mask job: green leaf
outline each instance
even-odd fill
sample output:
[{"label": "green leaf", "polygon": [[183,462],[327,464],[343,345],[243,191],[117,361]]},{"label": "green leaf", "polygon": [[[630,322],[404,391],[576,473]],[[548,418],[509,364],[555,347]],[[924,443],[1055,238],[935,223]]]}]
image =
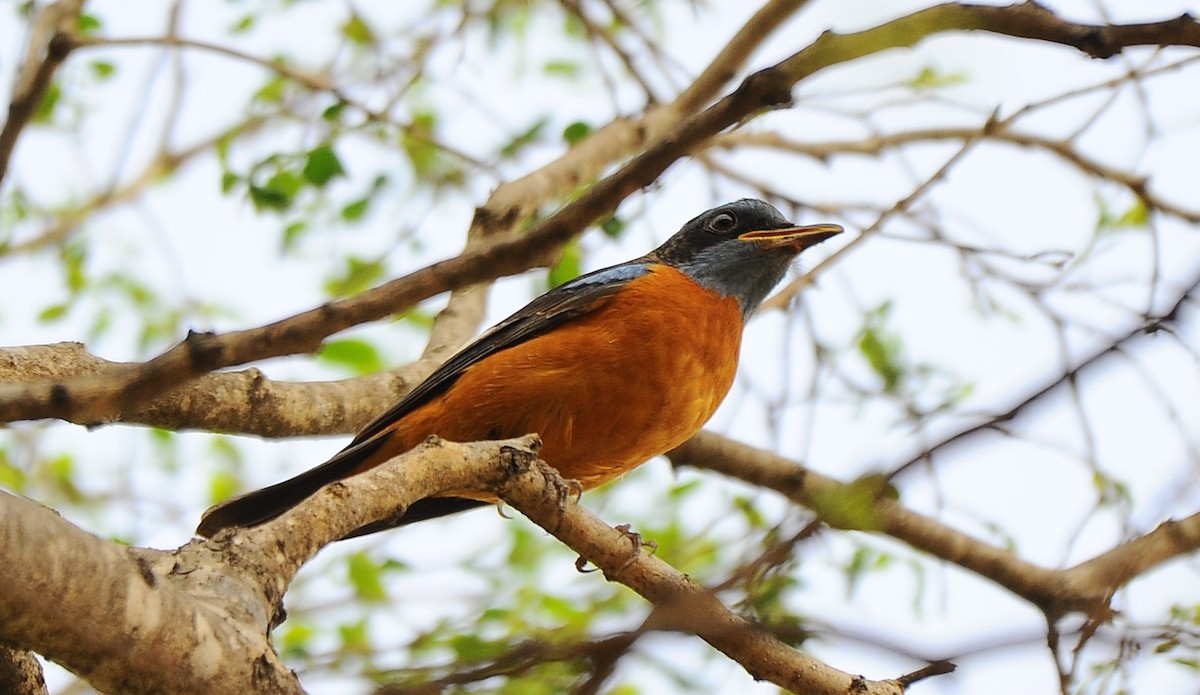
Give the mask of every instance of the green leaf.
[{"label": "green leaf", "polygon": [[342,219],[347,222],[355,222],[362,218],[368,209],[370,202],[370,198],[362,198],[343,207],[341,214]]},{"label": "green leaf", "polygon": [[275,74],[254,94],[253,98],[258,101],[269,103],[278,103],[282,101],[289,84],[288,80],[280,75]]},{"label": "green leaf", "polygon": [[208,485],[208,496],[209,504],[215,504],[230,498],[239,492],[242,488],[242,481],[237,475],[229,471],[219,470],[212,473]]},{"label": "green leaf", "polygon": [[30,119],[30,123],[43,125],[51,123],[54,111],[61,98],[62,94],[61,86],[57,81],[53,81],[47,88],[42,98]]},{"label": "green leaf", "polygon": [[579,276],[581,272],[582,254],[578,240],[572,240],[563,247],[562,254],[558,261],[549,270],[547,281],[549,288],[553,288]]},{"label": "green leaf", "polygon": [[592,127],[587,123],[580,121],[576,121],[567,126],[563,132],[563,138],[570,146],[574,146],[589,136],[593,131]]},{"label": "green leaf", "polygon": [[322,119],[331,122],[335,122],[338,120],[345,109],[346,103],[340,101],[326,108],[321,115]]},{"label": "green leaf", "polygon": [[309,152],[302,172],[305,179],[318,187],[323,187],[333,178],[344,175],[345,171],[339,159],[331,145],[324,144],[315,148]]},{"label": "green leaf", "polygon": [[369,342],[359,339],[342,339],[327,342],[323,344],[317,354],[318,358],[323,361],[342,366],[348,367],[358,374],[365,374],[378,372],[384,370],[384,362],[377,348]]},{"label": "green leaf", "polygon": [[60,257],[66,274],[66,285],[73,296],[83,290],[87,284],[87,277],[85,271],[85,264],[87,257],[87,248],[82,243],[72,242],[63,247],[60,253]]},{"label": "green leaf", "polygon": [[100,80],[105,80],[112,76],[116,71],[116,67],[113,63],[106,61],[97,61],[90,62],[89,66],[94,76]]},{"label": "green leaf", "polygon": [[226,171],[222,174],[221,185],[221,192],[226,194],[233,190],[242,180],[240,176],[230,171]]},{"label": "green leaf", "polygon": [[75,461],[69,454],[64,454],[51,459],[46,465],[46,469],[62,494],[75,503],[81,503],[87,498],[77,487],[74,480],[75,468]]},{"label": "green leaf", "polygon": [[897,388],[903,371],[897,362],[897,351],[892,343],[883,339],[875,329],[866,327],[860,335],[858,343],[859,350],[866,359],[873,370],[883,379],[885,392],[894,393]]},{"label": "green leaf", "polygon": [[369,653],[373,651],[366,621],[363,619],[351,624],[339,626],[338,632],[342,642],[342,651],[352,653]]},{"label": "green leaf", "polygon": [[285,211],[290,208],[292,201],[292,196],[282,191],[271,188],[251,185],[249,189],[249,195],[256,209],[260,211],[268,210]]},{"label": "green leaf", "polygon": [[946,73],[926,65],[917,75],[906,82],[906,86],[918,91],[934,89],[961,84],[967,81],[966,73],[956,72]]},{"label": "green leaf", "polygon": [[878,499],[895,499],[895,490],[888,481],[886,476],[881,474],[869,474],[849,483],[815,491],[812,495],[812,509],[831,527],[847,530],[876,531],[881,529],[877,508]]},{"label": "green leaf", "polygon": [[292,222],[285,226],[282,235],[282,247],[284,251],[291,250],[303,234],[308,228],[308,224],[303,220],[298,220]]},{"label": "green leaf", "polygon": [[402,145],[413,167],[415,173],[419,179],[429,178],[434,169],[438,154],[437,148],[431,142],[437,127],[437,117],[433,112],[423,111],[414,115],[411,125],[402,138]]},{"label": "green leaf", "polygon": [[1142,227],[1146,226],[1149,220],[1149,210],[1145,200],[1139,197],[1130,208],[1125,211],[1115,222],[1115,226],[1120,227]]},{"label": "green leaf", "polygon": [[291,617],[274,636],[282,656],[286,658],[308,656],[312,642],[319,632],[311,625]]},{"label": "green leaf", "polygon": [[259,211],[268,210],[285,211],[290,208],[296,195],[304,183],[303,179],[292,171],[284,170],[279,170],[262,186],[250,185],[249,192],[252,202]]},{"label": "green leaf", "polygon": [[509,648],[507,644],[501,641],[486,640],[476,635],[467,633],[453,636],[449,641],[449,645],[454,651],[458,658],[469,663],[498,657],[507,652]]},{"label": "green leaf", "polygon": [[61,319],[67,312],[69,308],[67,304],[56,304],[42,310],[38,315],[37,320],[41,323],[49,323]]},{"label": "green leaf", "polygon": [[624,222],[616,216],[612,215],[600,222],[599,227],[606,236],[615,239],[619,238],[625,230],[626,226]]},{"label": "green leaf", "polygon": [[387,593],[382,581],[382,567],[373,560],[364,552],[357,552],[348,557],[348,577],[358,597],[366,601],[379,602],[387,599]]},{"label": "green leaf", "polygon": [[857,347],[872,369],[882,378],[885,393],[896,393],[906,372],[902,359],[902,349],[898,338],[883,331],[891,309],[890,301],[884,303],[867,313],[865,326],[858,336]]},{"label": "green leaf", "polygon": [[327,280],[325,284],[325,290],[330,296],[341,297],[355,295],[370,287],[383,275],[385,268],[383,260],[364,260],[352,256],[346,259],[346,266],[342,275]]},{"label": "green leaf", "polygon": [[1098,232],[1108,232],[1134,228],[1143,228],[1149,223],[1149,210],[1144,199],[1137,198],[1130,207],[1118,215],[1111,209],[1103,198],[1096,196],[1099,213],[1096,226]]},{"label": "green leaf", "polygon": [[10,460],[6,450],[0,449],[0,485],[18,493],[24,492],[27,484],[27,475],[23,470],[13,465]]},{"label": "green leaf", "polygon": [[370,27],[364,22],[360,16],[353,14],[341,28],[342,34],[353,43],[362,46],[366,46],[373,45],[376,41],[374,34]]},{"label": "green leaf", "polygon": [[581,73],[582,69],[579,63],[575,61],[563,60],[550,60],[545,63],[543,67],[545,74],[558,77],[575,78]]},{"label": "green leaf", "polygon": [[237,466],[241,464],[243,460],[242,453],[237,447],[230,437],[220,436],[215,436],[210,441],[210,448],[213,454],[219,457],[226,464]]},{"label": "green leaf", "polygon": [[257,17],[252,14],[248,14],[242,17],[229,28],[229,33],[234,34],[244,33],[250,30],[255,24]]},{"label": "green leaf", "polygon": [[514,138],[500,150],[502,156],[510,158],[514,156],[529,145],[537,141],[549,120],[544,118],[536,122],[524,132]]},{"label": "green leaf", "polygon": [[77,16],[76,27],[80,34],[87,36],[96,33],[102,27],[102,23],[96,16],[89,14],[81,14]]},{"label": "green leaf", "polygon": [[733,499],[734,506],[740,511],[747,522],[753,528],[763,528],[767,526],[767,519],[762,515],[754,501],[744,496],[739,495]]},{"label": "green leaf", "polygon": [[847,591],[846,595],[848,600],[853,598],[860,581],[868,572],[884,570],[892,564],[893,559],[889,554],[867,547],[858,547],[846,568],[847,580]]}]

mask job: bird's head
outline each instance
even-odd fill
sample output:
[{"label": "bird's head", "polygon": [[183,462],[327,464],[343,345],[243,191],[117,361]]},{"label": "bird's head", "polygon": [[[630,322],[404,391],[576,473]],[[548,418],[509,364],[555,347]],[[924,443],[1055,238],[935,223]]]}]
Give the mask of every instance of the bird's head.
[{"label": "bird's head", "polygon": [[770,290],[778,283],[798,253],[844,231],[837,224],[794,225],[772,206],[760,200],[744,199],[711,209],[692,219],[653,253],[658,260],[676,267],[710,290],[737,298],[746,317],[754,312]]}]

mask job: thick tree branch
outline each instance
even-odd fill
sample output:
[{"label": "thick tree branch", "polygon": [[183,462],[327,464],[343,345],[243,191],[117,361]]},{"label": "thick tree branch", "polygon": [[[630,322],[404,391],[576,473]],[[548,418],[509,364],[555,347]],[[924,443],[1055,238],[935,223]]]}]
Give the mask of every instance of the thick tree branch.
[{"label": "thick tree branch", "polygon": [[[122,422],[176,430],[195,429],[272,438],[352,433],[426,378],[447,356],[449,347],[432,342],[428,355],[399,369],[340,381],[294,382],[270,380],[258,369],[206,374],[166,394],[135,405],[121,417]],[[60,343],[51,345],[0,348],[0,383],[17,384],[47,379],[59,381],[107,373],[114,369],[133,367],[127,363],[112,362],[90,354],[81,343]]]},{"label": "thick tree branch", "polygon": [[[270,648],[266,634],[275,621],[282,596],[298,569],[325,545],[370,522],[389,518],[417,499],[458,489],[491,489],[606,572],[608,578],[626,583],[658,606],[658,628],[693,632],[744,666],[754,676],[803,693],[902,693],[901,681],[871,681],[835,670],[801,653],[729,612],[712,593],[633,544],[628,530],[613,529],[572,502],[570,490],[557,473],[536,459],[537,439],[533,436],[505,442],[454,444],[434,439],[382,467],[328,486],[277,519],[254,528],[226,530],[211,540],[196,540],[173,552],[131,549],[91,536],[26,499],[0,495],[0,511],[4,516],[0,550],[10,561],[0,565],[0,581],[15,589],[0,596],[0,638],[53,657],[101,689],[125,692],[299,692],[299,685]],[[123,652],[123,659],[111,658],[114,650]]]},{"label": "thick tree branch", "polygon": [[44,679],[41,666],[32,652],[0,644],[0,692],[12,695],[47,695],[48,691]]},{"label": "thick tree branch", "polygon": [[[0,492],[0,552],[6,560],[0,566],[0,639],[54,659],[102,691],[126,693],[199,693],[228,692],[300,693],[299,684],[270,647],[264,631],[247,629],[248,616],[227,611],[232,604],[220,597],[246,591],[244,581],[234,573],[224,575],[159,552],[135,550],[84,532],[47,509],[25,499]],[[191,594],[175,589],[171,581],[186,581],[205,590]]]},{"label": "thick tree branch", "polygon": [[0,586],[0,642],[35,651],[60,663],[102,691],[128,693],[300,693],[300,685],[269,644],[268,633],[279,617],[282,597],[298,569],[320,549],[361,525],[387,518],[415,500],[457,489],[493,488],[536,456],[536,437],[507,442],[458,445],[434,440],[369,473],[329,486],[277,519],[255,528],[222,533],[212,540],[196,539],[174,551],[131,548],[93,536],[27,499],[0,492]]}]

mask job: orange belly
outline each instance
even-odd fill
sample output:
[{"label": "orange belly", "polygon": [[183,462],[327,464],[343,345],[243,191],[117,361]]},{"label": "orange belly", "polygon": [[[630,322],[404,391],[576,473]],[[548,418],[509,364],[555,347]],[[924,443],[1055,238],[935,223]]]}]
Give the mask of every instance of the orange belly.
[{"label": "orange belly", "polygon": [[432,433],[455,442],[507,438],[537,432],[543,440],[542,458],[566,478],[578,480],[585,489],[596,487],[687,440],[712,416],[732,385],[736,371],[743,320],[736,300],[709,293],[673,268],[661,267],[638,279],[587,316],[487,358],[469,368],[445,393],[403,418],[392,431],[385,446],[371,459],[383,460],[411,448]]}]

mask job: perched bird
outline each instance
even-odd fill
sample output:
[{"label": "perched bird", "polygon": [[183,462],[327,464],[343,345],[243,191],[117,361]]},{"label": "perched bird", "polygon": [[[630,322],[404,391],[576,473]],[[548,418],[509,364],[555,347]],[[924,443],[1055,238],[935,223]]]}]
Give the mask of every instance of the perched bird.
[{"label": "perched bird", "polygon": [[[429,434],[460,442],[510,438],[538,432],[542,439],[541,458],[585,490],[594,488],[679,445],[699,430],[716,410],[734,381],[744,323],[783,276],[798,253],[843,231],[834,224],[795,226],[766,202],[746,199],[716,207],[690,220],[659,248],[637,259],[582,275],[540,296],[457,353],[418,386],[358,433],[349,445],[326,462],[289,480],[229,500],[206,511],[196,532],[208,538],[224,528],[253,526],[278,516],[329,483],[368,470],[420,444]],[[412,504],[401,518],[361,528],[351,535],[362,535],[495,502],[488,494],[464,492],[462,496],[425,499]]]}]

